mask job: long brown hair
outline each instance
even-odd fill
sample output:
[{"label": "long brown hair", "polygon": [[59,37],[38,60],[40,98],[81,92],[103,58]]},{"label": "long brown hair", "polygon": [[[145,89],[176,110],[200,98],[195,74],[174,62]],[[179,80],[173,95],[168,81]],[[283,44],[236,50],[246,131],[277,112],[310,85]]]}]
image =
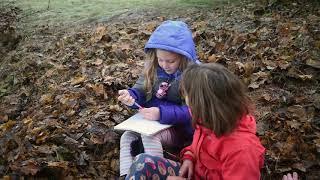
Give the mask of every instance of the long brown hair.
[{"label": "long brown hair", "polygon": [[242,116],[250,113],[253,109],[251,101],[246,93],[246,89],[244,85],[236,75],[235,75],[226,68],[216,63],[207,63],[209,64],[191,65],[183,72],[181,83],[182,92],[187,96],[188,104],[191,109],[193,122],[193,125],[200,124],[214,131],[214,132],[218,137],[232,132],[236,127],[239,120]]},{"label": "long brown hair", "polygon": [[[146,54],[146,59],[144,71],[143,73],[145,77],[144,86],[145,91],[147,96],[147,99],[151,98],[152,94],[152,87],[157,77],[157,73],[158,61],[156,53],[156,49],[149,49]],[[188,62],[191,62],[184,56],[179,54],[181,59],[180,62],[179,69],[182,73],[185,70],[188,65]]]}]

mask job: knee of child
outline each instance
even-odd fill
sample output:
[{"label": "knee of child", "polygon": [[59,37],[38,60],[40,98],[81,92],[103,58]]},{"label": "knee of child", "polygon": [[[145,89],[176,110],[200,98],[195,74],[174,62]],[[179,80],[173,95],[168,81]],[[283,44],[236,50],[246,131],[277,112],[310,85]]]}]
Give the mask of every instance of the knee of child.
[{"label": "knee of child", "polygon": [[144,158],[149,157],[151,156],[146,153],[142,153],[138,155],[134,158],[134,161],[138,161],[140,159],[146,159]]},{"label": "knee of child", "polygon": [[137,134],[134,133],[130,131],[126,131],[121,135],[120,142],[121,143],[122,143],[126,141],[130,141],[130,142],[136,139],[138,139],[138,138]]},{"label": "knee of child", "polygon": [[145,142],[146,141],[161,142],[161,137],[162,139],[161,134],[158,133],[152,136],[141,135],[142,141]]}]

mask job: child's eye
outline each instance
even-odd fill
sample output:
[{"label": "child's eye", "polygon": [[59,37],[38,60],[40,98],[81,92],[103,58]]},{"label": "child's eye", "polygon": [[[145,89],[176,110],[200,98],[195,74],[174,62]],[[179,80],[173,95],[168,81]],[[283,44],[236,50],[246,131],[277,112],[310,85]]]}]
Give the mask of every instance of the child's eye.
[{"label": "child's eye", "polygon": [[165,62],[166,61],[166,62],[171,64],[175,63],[176,60],[169,60],[165,60],[158,58],[158,61],[161,62]]}]

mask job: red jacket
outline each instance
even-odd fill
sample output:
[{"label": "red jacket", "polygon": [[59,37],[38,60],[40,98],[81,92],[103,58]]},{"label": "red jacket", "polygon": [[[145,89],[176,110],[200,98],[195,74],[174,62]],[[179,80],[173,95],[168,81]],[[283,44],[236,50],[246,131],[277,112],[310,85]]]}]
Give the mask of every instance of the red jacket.
[{"label": "red jacket", "polygon": [[[222,136],[218,138],[213,131],[202,126],[197,125],[192,144],[181,151],[182,159],[191,159],[194,163],[194,175],[193,179],[200,179],[217,180],[221,179],[230,180],[247,180],[260,179],[260,170],[263,166],[265,149],[261,144],[259,138],[255,135],[256,131],[256,123],[254,117],[250,115],[246,115],[240,120],[239,125],[231,134]],[[184,153],[191,151],[193,157]]]}]

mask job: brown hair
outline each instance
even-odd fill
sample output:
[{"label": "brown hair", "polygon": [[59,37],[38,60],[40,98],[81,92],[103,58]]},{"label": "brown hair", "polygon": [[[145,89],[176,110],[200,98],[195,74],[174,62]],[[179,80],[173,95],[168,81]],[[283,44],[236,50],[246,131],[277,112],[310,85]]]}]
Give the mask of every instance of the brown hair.
[{"label": "brown hair", "polygon": [[214,131],[214,132],[218,137],[232,132],[236,127],[239,120],[242,116],[250,113],[253,108],[250,99],[246,93],[246,89],[240,79],[226,68],[216,63],[207,63],[209,64],[193,65],[189,66],[183,73],[181,83],[181,87],[184,94],[187,95],[188,104],[191,109],[192,113],[193,125],[198,124],[202,125]]},{"label": "brown hair", "polygon": [[[144,88],[146,92],[147,98],[147,100],[149,96],[151,99],[152,87],[156,78],[157,78],[157,73],[158,61],[156,53],[156,49],[149,49],[146,54],[146,61],[144,71],[145,80],[144,83]],[[180,64],[179,66],[179,70],[182,72],[187,68],[188,64],[191,61],[184,56],[179,54],[181,58]]]}]

